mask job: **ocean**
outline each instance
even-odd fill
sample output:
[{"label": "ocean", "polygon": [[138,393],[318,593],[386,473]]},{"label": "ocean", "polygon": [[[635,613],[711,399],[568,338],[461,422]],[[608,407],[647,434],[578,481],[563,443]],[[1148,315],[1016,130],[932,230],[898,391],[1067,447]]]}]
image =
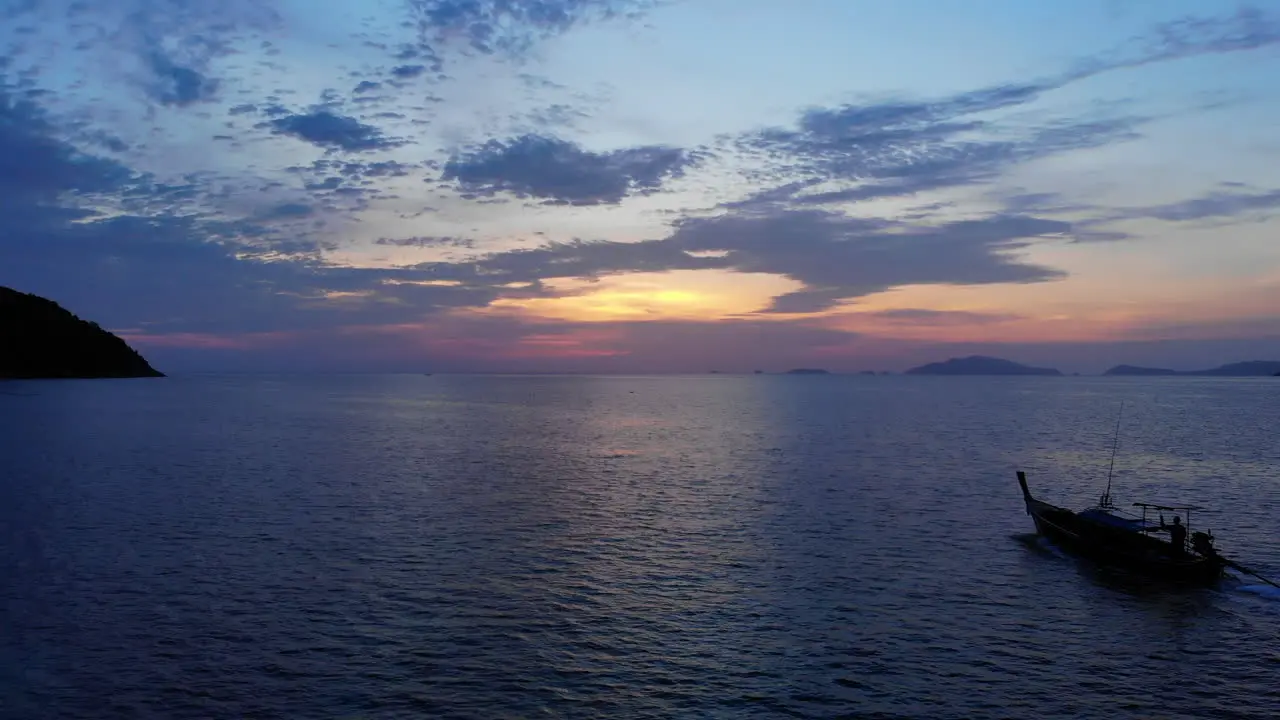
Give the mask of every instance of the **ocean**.
[{"label": "ocean", "polygon": [[1267,718],[1280,708],[1280,593],[1248,577],[1199,591],[1162,588],[1072,559],[1034,536],[1014,475],[1024,469],[1037,496],[1079,510],[1104,491],[1122,401],[1112,494],[1116,501],[1206,505],[1191,524],[1212,529],[1222,551],[1271,577],[1280,577],[1280,383],[1275,379],[706,375],[677,377],[374,375],[283,376],[207,375],[140,380],[0,383],[0,718],[81,718]]}]

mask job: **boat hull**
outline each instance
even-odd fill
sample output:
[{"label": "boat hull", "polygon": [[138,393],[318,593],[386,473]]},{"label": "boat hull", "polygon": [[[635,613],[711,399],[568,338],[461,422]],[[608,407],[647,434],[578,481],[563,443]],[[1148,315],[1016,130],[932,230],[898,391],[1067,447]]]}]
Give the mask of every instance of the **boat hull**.
[{"label": "boat hull", "polygon": [[1171,582],[1194,584],[1212,584],[1223,577],[1225,564],[1219,556],[1179,550],[1168,541],[1142,533],[1101,523],[1070,510],[1035,499],[1027,488],[1024,475],[1020,471],[1019,480],[1023,490],[1027,512],[1032,518],[1038,533],[1062,549],[1099,563]]}]

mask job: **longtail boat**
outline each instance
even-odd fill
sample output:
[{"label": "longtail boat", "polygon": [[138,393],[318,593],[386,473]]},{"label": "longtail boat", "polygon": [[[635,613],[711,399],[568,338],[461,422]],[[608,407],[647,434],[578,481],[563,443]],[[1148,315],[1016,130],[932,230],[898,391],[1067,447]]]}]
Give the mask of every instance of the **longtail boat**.
[{"label": "longtail boat", "polygon": [[[1134,507],[1141,508],[1141,515],[1121,511],[1110,500],[1109,494],[1103,495],[1098,504],[1079,512],[1047,503],[1034,497],[1029,490],[1025,472],[1018,471],[1017,476],[1028,513],[1040,534],[1063,549],[1099,562],[1177,583],[1210,584],[1224,577],[1224,568],[1237,565],[1221,556],[1214,547],[1212,532],[1191,530],[1191,513],[1202,508],[1133,502]],[[1184,531],[1173,530],[1174,525],[1164,521],[1163,512],[1185,513],[1186,524],[1179,522]],[[1147,517],[1153,510],[1160,515],[1158,524]],[[1160,532],[1170,533],[1170,539],[1152,536]]]}]

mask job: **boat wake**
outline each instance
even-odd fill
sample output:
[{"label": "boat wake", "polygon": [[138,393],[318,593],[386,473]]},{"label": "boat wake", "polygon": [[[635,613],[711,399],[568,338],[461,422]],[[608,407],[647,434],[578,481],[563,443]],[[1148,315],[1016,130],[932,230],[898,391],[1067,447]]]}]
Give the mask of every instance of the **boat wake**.
[{"label": "boat wake", "polygon": [[1280,601],[1280,588],[1275,587],[1263,584],[1246,584],[1236,587],[1238,591],[1245,592],[1272,600]]},{"label": "boat wake", "polygon": [[1031,549],[1038,552],[1056,557],[1060,559],[1071,559],[1069,555],[1064,552],[1047,539],[1036,533],[1026,533],[1022,534],[1013,534],[1011,538]]}]

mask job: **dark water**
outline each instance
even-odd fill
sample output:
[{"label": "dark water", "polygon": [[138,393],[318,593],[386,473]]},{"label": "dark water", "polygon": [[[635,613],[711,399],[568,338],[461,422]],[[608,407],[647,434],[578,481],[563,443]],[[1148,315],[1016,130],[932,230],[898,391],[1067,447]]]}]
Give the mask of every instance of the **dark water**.
[{"label": "dark water", "polygon": [[828,377],[593,378],[352,376],[307,378],[201,377],[140,381],[11,383],[0,386],[0,711],[3,718],[702,718],[1271,717],[1280,705],[1280,598],[1253,581],[1199,591],[1167,591],[1097,572],[1031,539],[1013,471],[1026,468],[1037,494],[1077,507],[1101,493],[1119,400],[1127,401],[1114,487],[1117,499],[1205,503],[1223,511],[1205,518],[1226,550],[1279,577],[1280,382],[1267,380]]}]

